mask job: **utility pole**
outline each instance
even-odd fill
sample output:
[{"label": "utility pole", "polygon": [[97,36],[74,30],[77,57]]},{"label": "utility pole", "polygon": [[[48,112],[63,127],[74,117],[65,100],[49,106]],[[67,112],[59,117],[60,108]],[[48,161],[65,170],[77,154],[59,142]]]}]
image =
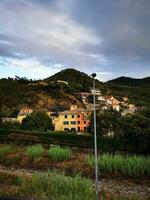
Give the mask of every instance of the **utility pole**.
[{"label": "utility pole", "polygon": [[99,200],[99,190],[98,175],[98,170],[97,155],[97,139],[96,124],[96,109],[95,94],[95,81],[96,73],[92,73],[93,83],[93,101],[94,117],[94,150],[95,166],[95,178],[96,194],[96,200]]}]

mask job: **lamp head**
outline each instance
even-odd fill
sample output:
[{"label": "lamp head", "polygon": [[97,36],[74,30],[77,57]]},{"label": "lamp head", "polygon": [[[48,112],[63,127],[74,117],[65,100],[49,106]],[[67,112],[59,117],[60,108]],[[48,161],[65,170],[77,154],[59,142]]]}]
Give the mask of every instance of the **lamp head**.
[{"label": "lamp head", "polygon": [[92,73],[91,77],[92,76],[94,79],[96,77],[96,73]]}]

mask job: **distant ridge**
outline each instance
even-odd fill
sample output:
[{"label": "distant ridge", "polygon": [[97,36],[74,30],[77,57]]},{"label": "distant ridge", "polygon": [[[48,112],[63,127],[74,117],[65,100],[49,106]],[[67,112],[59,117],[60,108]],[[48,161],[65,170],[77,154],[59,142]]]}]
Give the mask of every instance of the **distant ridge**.
[{"label": "distant ridge", "polygon": [[128,77],[123,76],[109,81],[106,83],[109,83],[119,85],[126,86],[141,87],[150,87],[150,77],[148,77],[140,79]]}]

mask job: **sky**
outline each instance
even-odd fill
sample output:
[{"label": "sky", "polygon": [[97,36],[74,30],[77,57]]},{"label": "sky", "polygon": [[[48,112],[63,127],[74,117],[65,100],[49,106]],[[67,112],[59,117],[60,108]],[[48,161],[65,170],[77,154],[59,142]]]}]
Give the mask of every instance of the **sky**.
[{"label": "sky", "polygon": [[102,81],[110,80],[120,76],[125,76],[139,78],[150,76],[150,0],[63,0],[0,0],[0,78],[17,76],[35,79],[42,79],[50,76],[61,70],[68,68],[74,68],[90,75],[93,72],[97,73],[97,78]]}]

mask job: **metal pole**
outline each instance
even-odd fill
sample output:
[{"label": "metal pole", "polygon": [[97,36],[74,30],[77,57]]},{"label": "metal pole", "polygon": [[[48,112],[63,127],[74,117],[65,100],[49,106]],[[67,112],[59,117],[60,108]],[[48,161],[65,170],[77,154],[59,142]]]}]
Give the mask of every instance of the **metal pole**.
[{"label": "metal pole", "polygon": [[95,80],[96,74],[92,74],[93,80],[93,99],[94,115],[94,148],[95,164],[95,176],[96,192],[96,200],[99,200],[99,191],[98,176],[98,170],[97,155],[97,139],[96,124],[96,109],[95,94]]}]

